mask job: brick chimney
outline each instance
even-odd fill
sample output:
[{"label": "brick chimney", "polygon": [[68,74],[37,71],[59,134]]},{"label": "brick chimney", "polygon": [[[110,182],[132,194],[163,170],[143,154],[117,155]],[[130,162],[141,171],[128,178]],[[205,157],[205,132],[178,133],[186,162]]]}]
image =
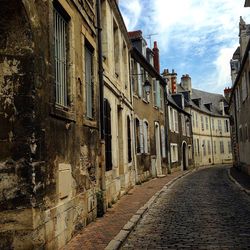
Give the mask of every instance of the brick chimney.
[{"label": "brick chimney", "polygon": [[232,90],[232,89],[228,87],[229,88],[225,88],[224,91],[224,96],[227,101],[229,101]]},{"label": "brick chimney", "polygon": [[172,73],[170,73],[168,69],[164,69],[163,73],[162,74],[163,78],[168,79],[168,86],[169,92],[173,94],[176,93],[177,93],[177,74],[174,70],[173,68]]},{"label": "brick chimney", "polygon": [[154,46],[153,50],[154,56],[154,67],[157,72],[160,73],[160,69],[159,54],[159,50],[157,44],[156,40],[155,42],[154,40]]}]

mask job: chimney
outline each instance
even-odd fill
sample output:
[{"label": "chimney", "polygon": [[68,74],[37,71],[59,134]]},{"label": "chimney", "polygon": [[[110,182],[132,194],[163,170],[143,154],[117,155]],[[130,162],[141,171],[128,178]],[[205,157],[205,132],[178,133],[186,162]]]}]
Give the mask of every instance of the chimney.
[{"label": "chimney", "polygon": [[229,88],[225,88],[224,91],[224,96],[227,102],[229,102],[230,97],[232,90],[232,89],[228,87]]},{"label": "chimney", "polygon": [[222,99],[219,103],[219,108],[222,115],[225,115],[224,108],[224,102]]},{"label": "chimney", "polygon": [[185,90],[190,92],[191,94],[192,92],[192,87],[191,78],[187,73],[186,75],[182,75],[181,80],[181,85]]},{"label": "chimney", "polygon": [[157,72],[160,73],[160,69],[159,56],[159,50],[157,46],[157,42],[155,40],[154,42],[154,46],[153,50],[154,56],[154,67]]},{"label": "chimney", "polygon": [[177,84],[176,86],[177,80],[177,74],[173,69],[171,74],[168,69],[164,69],[163,73],[162,74],[163,78],[168,79],[168,88],[169,92],[173,94],[176,93],[177,93]]}]

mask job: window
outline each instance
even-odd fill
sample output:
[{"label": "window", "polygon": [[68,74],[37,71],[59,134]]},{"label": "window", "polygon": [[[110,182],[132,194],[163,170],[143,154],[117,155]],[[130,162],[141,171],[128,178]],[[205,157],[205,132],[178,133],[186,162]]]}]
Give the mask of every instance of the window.
[{"label": "window", "polygon": [[105,146],[105,159],[106,171],[112,170],[112,142],[111,123],[111,110],[110,105],[107,99],[104,99],[104,128]]},{"label": "window", "polygon": [[198,115],[199,114],[195,113],[196,119],[196,127],[198,128],[199,127],[198,120]]},{"label": "window", "polygon": [[178,112],[176,110],[172,110],[174,111],[174,130],[177,134],[179,130],[178,125]]},{"label": "window", "polygon": [[218,120],[218,131],[221,132],[222,132],[222,125],[221,120]]},{"label": "window", "polygon": [[56,104],[66,107],[69,103],[68,102],[68,73],[67,75],[68,67],[68,61],[67,63],[68,57],[68,30],[68,23],[69,19],[62,9],[63,8],[57,7],[59,8],[54,8],[54,40],[55,46],[54,50],[55,54],[55,85]]},{"label": "window", "polygon": [[93,105],[94,93],[93,74],[93,50],[90,49],[89,46],[85,46],[85,74],[86,92],[86,114],[88,118],[93,118],[93,110],[94,112]]},{"label": "window", "polygon": [[200,154],[200,148],[199,139],[197,139],[197,152],[199,156]]},{"label": "window", "polygon": [[214,118],[212,118],[212,128],[213,132],[215,127],[214,126]]},{"label": "window", "polygon": [[228,153],[231,154],[232,152],[231,141],[228,141]]},{"label": "window", "polygon": [[130,65],[131,69],[131,84],[133,92],[133,94],[136,94],[137,96],[138,92],[138,85],[136,79],[137,79],[136,76],[137,73],[135,65],[135,62],[132,58],[131,61]]},{"label": "window", "polygon": [[182,133],[185,137],[186,133],[186,129],[185,122],[185,118],[184,114],[181,114],[181,118],[182,128]]},{"label": "window", "polygon": [[204,139],[203,141],[203,146],[202,144],[203,148],[203,155],[206,156],[206,143]]},{"label": "window", "polygon": [[150,144],[149,133],[148,124],[145,120],[143,123],[143,136],[144,144],[143,142],[144,146],[144,153],[148,154],[149,152],[149,148]]},{"label": "window", "polygon": [[143,134],[141,122],[140,120],[136,118],[135,121],[135,127],[136,143],[136,150],[137,154],[143,153]]},{"label": "window", "polygon": [[217,154],[216,145],[216,141],[214,141],[214,154]]},{"label": "window", "polygon": [[195,119],[193,110],[191,113],[192,117],[192,126],[195,127],[195,120],[193,119]]},{"label": "window", "polygon": [[247,88],[246,75],[245,71],[243,74],[242,81],[242,101],[244,102],[246,99],[248,95]]},{"label": "window", "polygon": [[151,79],[153,80],[153,85],[152,83],[153,91],[153,96],[154,102],[154,106],[157,106],[157,88],[156,84],[157,86],[156,79],[155,78]]},{"label": "window", "polygon": [[171,154],[171,162],[174,163],[174,162],[178,162],[178,149],[177,144],[170,143],[172,144],[170,144]]},{"label": "window", "polygon": [[197,149],[196,140],[193,141],[194,149],[194,153],[196,157],[197,155]]},{"label": "window", "polygon": [[224,154],[224,142],[222,141],[220,141],[220,153],[223,154]]},{"label": "window", "polygon": [[210,142],[208,139],[207,143],[208,147],[208,155],[211,155],[211,151]]},{"label": "window", "polygon": [[188,159],[192,159],[192,146],[190,145],[188,145]]},{"label": "window", "polygon": [[224,125],[225,133],[228,133],[229,131],[229,124],[228,120],[224,120]]},{"label": "window", "polygon": [[127,148],[128,158],[128,162],[129,164],[132,160],[132,156],[131,143],[131,134],[130,119],[128,115],[127,120]]},{"label": "window", "polygon": [[139,63],[137,63],[137,76],[138,82],[137,80],[138,88],[137,86],[138,92],[138,96],[141,97],[142,97],[142,76],[141,67]]},{"label": "window", "polygon": [[166,150],[165,135],[165,131],[164,126],[161,126],[161,139],[162,153],[162,157],[165,158],[166,156]]},{"label": "window", "polygon": [[160,105],[159,107],[162,111],[164,107],[164,94],[163,89],[159,84],[160,94]]},{"label": "window", "polygon": [[190,134],[190,123],[188,120],[186,123],[186,129],[187,135],[189,138]]},{"label": "window", "polygon": [[206,130],[210,129],[209,128],[208,123],[208,117],[205,117],[206,125]]},{"label": "window", "polygon": [[146,74],[145,76],[146,73],[144,69],[144,68],[141,67],[141,83],[142,87],[141,85],[142,91],[142,97],[145,101],[147,98],[147,97],[145,89],[143,86],[146,78]]},{"label": "window", "polygon": [[201,128],[203,132],[204,130],[204,120],[202,114],[201,116]]},{"label": "window", "polygon": [[114,20],[113,22],[113,41],[114,57],[115,67],[114,72],[117,78],[119,77],[120,69],[120,55],[119,51],[120,53],[119,41],[118,26]]}]

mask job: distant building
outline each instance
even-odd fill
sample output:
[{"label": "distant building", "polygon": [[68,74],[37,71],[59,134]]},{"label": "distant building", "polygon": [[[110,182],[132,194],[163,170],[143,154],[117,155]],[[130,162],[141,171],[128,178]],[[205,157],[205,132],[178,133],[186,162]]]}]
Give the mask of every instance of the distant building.
[{"label": "distant building", "polygon": [[168,92],[167,99],[167,113],[166,124],[168,128],[167,138],[168,138],[167,142],[168,160],[169,171],[172,172],[178,170],[186,170],[194,166],[193,149],[192,129],[191,118],[191,114],[185,111],[185,101],[183,93],[177,93],[177,73],[174,72],[174,70],[170,73],[166,68],[162,75],[167,80],[168,84],[167,91]]},{"label": "distant building", "polygon": [[232,154],[230,132],[229,116],[227,113],[227,103],[224,96],[194,89],[192,87],[191,77],[188,75],[183,75],[181,79],[181,83],[177,86],[178,92],[183,94],[185,99],[185,110],[192,115],[192,129],[193,135],[194,157],[195,165],[198,166],[215,164],[228,163],[232,163]]},{"label": "distant building", "polygon": [[[232,60],[239,66],[235,69],[231,64],[232,86],[230,99],[229,104],[229,108],[232,119],[231,120],[232,137],[234,158],[234,165],[237,166],[250,175],[250,156],[249,152],[250,144],[250,81],[250,58],[249,60],[250,42],[249,38],[250,36],[250,25],[247,25],[242,18],[240,18],[239,27],[240,46],[239,46],[234,54]],[[246,1],[245,6],[248,7],[249,5],[249,1]],[[235,59],[235,55],[237,52],[237,59]]]},{"label": "distant building", "polygon": [[[153,50],[147,48],[147,44],[140,31],[129,32],[129,34],[133,47],[131,51],[131,61],[130,65],[131,69],[131,81],[133,97],[134,117],[134,130],[135,132],[134,143],[137,174],[137,181],[140,182],[145,180],[150,177],[160,176],[167,173],[166,137],[165,126],[165,96],[164,91],[166,83],[159,73],[159,51],[155,41]],[[147,84],[151,86],[150,90],[147,94],[146,85]]]}]

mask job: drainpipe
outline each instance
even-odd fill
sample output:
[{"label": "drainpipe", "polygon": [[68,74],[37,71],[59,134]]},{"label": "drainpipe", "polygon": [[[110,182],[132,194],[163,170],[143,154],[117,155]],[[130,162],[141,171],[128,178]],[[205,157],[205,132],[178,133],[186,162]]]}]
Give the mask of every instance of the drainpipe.
[{"label": "drainpipe", "polygon": [[[238,122],[237,115],[236,104],[237,106],[236,101],[236,96],[234,93],[234,104],[235,120],[235,128],[236,144],[236,159],[237,167],[239,167],[239,149],[238,134]],[[231,138],[232,140],[232,137]]]},{"label": "drainpipe", "polygon": [[98,65],[99,87],[99,110],[100,116],[99,114],[100,123],[99,121],[100,129],[100,156],[99,167],[101,171],[100,178],[100,189],[102,190],[103,196],[102,204],[99,204],[100,208],[99,208],[101,212],[99,216],[102,216],[106,211],[106,194],[105,189],[106,191],[105,174],[105,150],[104,129],[104,90],[103,69],[103,65],[102,56],[103,58],[102,49],[102,38],[101,17],[101,5],[100,0],[96,0],[96,4],[97,26],[97,34],[98,42],[97,47],[98,45]]},{"label": "drainpipe", "polygon": [[103,65],[102,56],[103,58],[102,49],[102,34],[101,21],[100,0],[97,0],[96,5],[97,3],[97,17],[98,43],[98,65],[99,83],[99,96],[100,122],[100,134],[101,140],[104,140],[104,92],[103,94],[104,90],[103,71]]}]

